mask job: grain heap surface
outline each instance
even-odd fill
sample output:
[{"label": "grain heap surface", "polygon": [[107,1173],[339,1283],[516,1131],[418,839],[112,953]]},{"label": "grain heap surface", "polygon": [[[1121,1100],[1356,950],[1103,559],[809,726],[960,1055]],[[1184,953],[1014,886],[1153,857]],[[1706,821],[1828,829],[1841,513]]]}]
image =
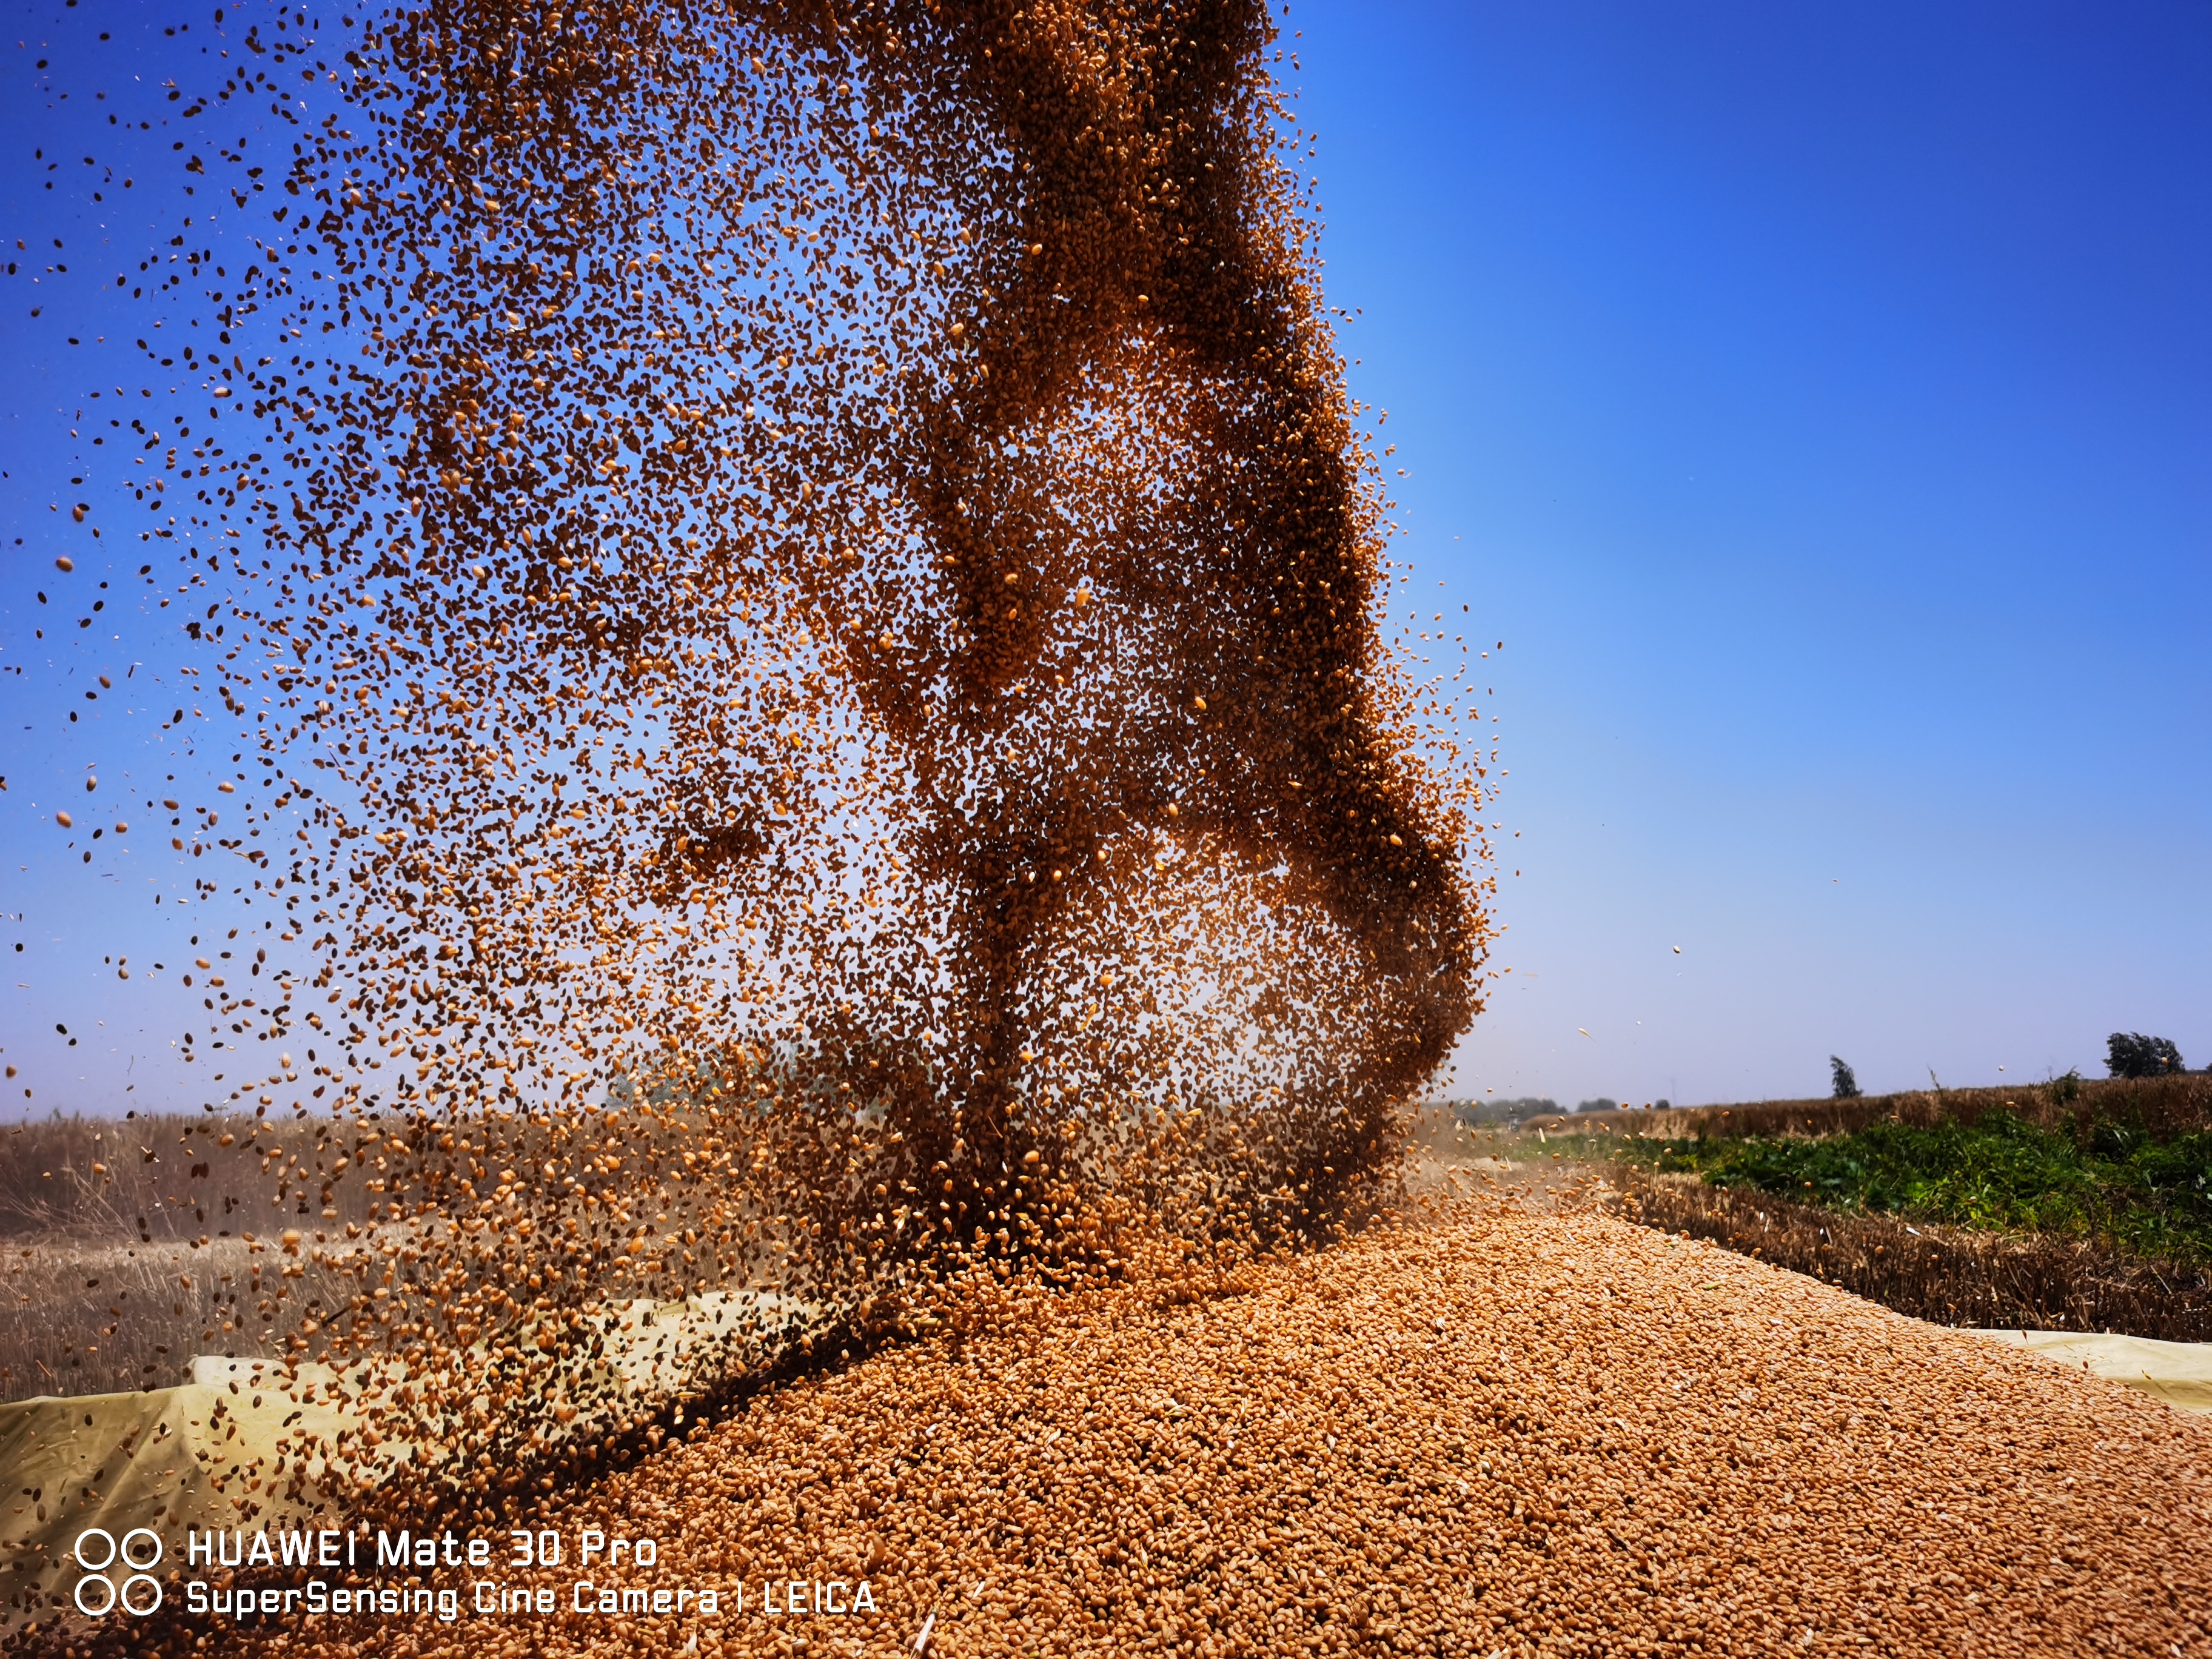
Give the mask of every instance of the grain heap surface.
[{"label": "grain heap surface", "polygon": [[[818,1652],[907,1652],[927,1620],[933,1654],[1657,1653],[2203,1653],[2212,1650],[2212,1432],[2152,1401],[1972,1337],[1907,1320],[1794,1274],[1590,1212],[1544,1216],[1494,1202],[1374,1233],[1311,1257],[1263,1262],[1210,1293],[1156,1280],[1095,1296],[1018,1298],[997,1328],[963,1344],[911,1345],[790,1388],[574,1501],[553,1523],[659,1535],[670,1581],[867,1578],[881,1610],[875,1617],[698,1620],[539,1621],[495,1630],[543,1652],[787,1652],[796,1634]],[[422,1654],[480,1650],[485,1634],[411,1630]],[[308,1630],[287,1651],[341,1652]]]}]

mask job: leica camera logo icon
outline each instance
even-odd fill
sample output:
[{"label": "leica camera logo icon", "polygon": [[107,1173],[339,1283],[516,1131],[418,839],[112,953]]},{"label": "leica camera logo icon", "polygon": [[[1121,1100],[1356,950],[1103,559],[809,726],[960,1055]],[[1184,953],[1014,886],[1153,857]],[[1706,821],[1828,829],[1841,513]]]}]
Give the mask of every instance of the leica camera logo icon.
[{"label": "leica camera logo icon", "polygon": [[125,1534],[119,1541],[105,1528],[91,1528],[80,1534],[74,1545],[74,1557],[85,1573],[75,1587],[74,1600],[78,1611],[89,1617],[99,1618],[120,1607],[125,1613],[141,1617],[150,1615],[162,1605],[163,1586],[151,1573],[163,1558],[163,1541],[150,1528],[137,1528]]}]

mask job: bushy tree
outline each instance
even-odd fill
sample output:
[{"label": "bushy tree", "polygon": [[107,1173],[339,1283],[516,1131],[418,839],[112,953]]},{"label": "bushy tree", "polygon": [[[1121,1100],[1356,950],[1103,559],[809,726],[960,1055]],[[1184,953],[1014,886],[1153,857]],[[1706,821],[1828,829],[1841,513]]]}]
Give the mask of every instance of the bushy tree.
[{"label": "bushy tree", "polygon": [[1853,1068],[1839,1057],[1831,1054],[1832,1097],[1838,1099],[1861,1098],[1862,1091],[1856,1082]]},{"label": "bushy tree", "polygon": [[2108,1071],[2113,1078],[2140,1079],[2182,1073],[2185,1068],[2176,1044],[2171,1039],[2134,1033],[2113,1032],[2108,1038]]}]

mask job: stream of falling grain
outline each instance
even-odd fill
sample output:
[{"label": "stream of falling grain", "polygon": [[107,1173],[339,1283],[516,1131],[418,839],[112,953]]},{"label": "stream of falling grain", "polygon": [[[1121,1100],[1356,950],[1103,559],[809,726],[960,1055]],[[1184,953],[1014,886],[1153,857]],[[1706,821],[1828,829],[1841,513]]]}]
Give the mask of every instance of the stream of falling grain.
[{"label": "stream of falling grain", "polygon": [[653,1409],[591,1370],[623,1299],[723,1294],[736,1322],[692,1358],[685,1389],[712,1389],[774,1359],[793,1304],[842,1342],[940,1327],[945,1288],[1035,1272],[1061,1287],[1111,1281],[1140,1249],[1196,1264],[1331,1234],[1388,1187],[1400,1107],[1477,1011],[1486,944],[1483,764],[1385,648],[1385,499],[1319,293],[1316,235],[1259,3],[793,6],[433,0],[308,38],[309,21],[238,12],[224,68],[179,62],[185,115],[267,94],[294,142],[264,179],[242,143],[190,159],[256,225],[243,266],[203,275],[208,323],[239,349],[196,358],[209,422],[155,504],[187,508],[172,538],[204,684],[251,754],[174,849],[246,855],[286,930],[246,961],[196,957],[207,1014],[286,1052],[271,1086],[314,1084],[316,1128],[247,1135],[288,1225],[281,1249],[316,1257],[349,1288],[289,1322],[291,1357],[353,1368],[383,1436],[466,1449],[410,1478],[489,1515],[545,1491],[579,1446],[643,1431]]}]

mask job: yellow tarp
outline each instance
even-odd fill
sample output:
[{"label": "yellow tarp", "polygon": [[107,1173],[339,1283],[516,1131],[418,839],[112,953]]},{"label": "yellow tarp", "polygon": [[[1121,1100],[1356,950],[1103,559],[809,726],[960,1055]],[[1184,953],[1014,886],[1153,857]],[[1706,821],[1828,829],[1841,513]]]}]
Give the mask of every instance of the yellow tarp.
[{"label": "yellow tarp", "polygon": [[215,1366],[239,1365],[242,1379],[214,1386],[202,1381],[149,1392],[33,1400],[0,1406],[0,1466],[7,1484],[0,1502],[0,1583],[5,1586],[7,1623],[40,1615],[43,1609],[25,1599],[52,1591],[65,1596],[78,1574],[68,1559],[80,1534],[97,1527],[118,1541],[134,1528],[149,1528],[164,1542],[164,1563],[181,1550],[186,1528],[303,1525],[318,1514],[322,1526],[343,1525],[314,1482],[322,1468],[301,1457],[310,1437],[331,1438],[352,1420],[329,1403],[331,1376],[323,1368],[303,1366],[295,1397],[278,1388],[274,1362],[260,1362],[261,1379],[246,1362],[214,1361]]},{"label": "yellow tarp", "polygon": [[[45,1397],[0,1406],[0,1626],[52,1614],[49,1595],[67,1597],[80,1573],[70,1557],[84,1530],[98,1527],[118,1541],[133,1528],[149,1528],[165,1545],[163,1571],[182,1553],[187,1531],[347,1527],[343,1483],[330,1483],[318,1448],[360,1426],[354,1387],[328,1367],[302,1363],[289,1374],[277,1360],[196,1357],[189,1382],[158,1390],[75,1397]],[[775,1352],[820,1322],[819,1310],[774,1292],[708,1293],[683,1302],[635,1301],[605,1308],[594,1318],[604,1336],[602,1357],[571,1381],[573,1398],[678,1396],[735,1344],[756,1354]],[[409,1456],[411,1446],[387,1440],[374,1454],[380,1465]]]},{"label": "yellow tarp", "polygon": [[2087,1369],[2094,1374],[2138,1389],[2183,1411],[2212,1413],[2212,1343],[2179,1343],[2121,1335],[2053,1331],[1983,1330],[1976,1334]]}]

